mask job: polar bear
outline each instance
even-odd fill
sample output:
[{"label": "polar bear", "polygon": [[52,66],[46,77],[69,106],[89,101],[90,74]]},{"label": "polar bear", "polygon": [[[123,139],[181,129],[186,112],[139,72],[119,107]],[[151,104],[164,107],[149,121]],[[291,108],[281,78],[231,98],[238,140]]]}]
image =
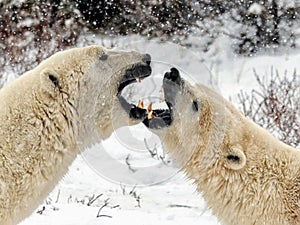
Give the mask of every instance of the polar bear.
[{"label": "polar bear", "polygon": [[210,88],[200,84],[193,86],[181,78],[177,69],[173,68],[166,73],[163,82],[163,88],[168,109],[154,110],[140,118],[146,126],[159,136],[165,149],[172,158],[176,160],[178,165],[197,186],[197,190],[202,194],[208,206],[223,225],[293,225],[300,224],[300,151],[288,146],[277,140],[266,131],[245,117],[227,101]]},{"label": "polar bear", "polygon": [[[150,61],[150,55],[132,51],[130,52],[108,50],[100,46],[88,46],[90,47],[76,48],[56,53],[32,70],[26,73],[0,90],[0,150],[1,156],[0,177],[0,225],[11,225],[16,224],[32,212],[48,194],[67,171],[69,166],[80,151],[96,142],[109,136],[113,130],[128,123],[127,114],[121,109],[121,105],[130,112],[136,110],[134,106],[124,101],[120,93],[125,86],[139,79],[149,76],[151,72]],[[119,115],[119,118],[112,118],[112,110],[116,111],[113,115]]]}]

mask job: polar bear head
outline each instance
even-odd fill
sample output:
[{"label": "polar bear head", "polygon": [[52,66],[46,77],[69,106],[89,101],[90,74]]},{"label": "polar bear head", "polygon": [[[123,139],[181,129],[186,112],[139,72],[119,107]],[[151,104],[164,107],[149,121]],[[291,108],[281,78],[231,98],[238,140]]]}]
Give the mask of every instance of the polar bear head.
[{"label": "polar bear head", "polygon": [[[13,139],[22,140],[28,138],[35,141],[24,142],[30,146],[26,149],[32,149],[33,144],[45,148],[50,148],[60,153],[74,148],[74,153],[106,138],[116,129],[127,124],[135,123],[135,120],[128,119],[127,113],[135,111],[137,107],[129,103],[122,97],[121,92],[125,86],[133,82],[143,79],[151,74],[150,55],[131,51],[115,51],[106,49],[100,46],[88,46],[59,52],[46,59],[35,68],[27,72],[1,89],[0,94],[0,118],[1,130],[5,131],[13,127],[20,127],[19,132],[7,132],[0,136],[0,143],[9,136]],[[19,150],[24,148],[23,144],[15,145],[10,148]]]},{"label": "polar bear head", "polygon": [[[126,102],[120,94],[123,88],[137,79],[141,79],[150,75],[151,71],[150,63],[151,59],[149,54],[143,54],[133,51],[115,51],[106,49],[100,46],[88,46],[90,47],[77,48],[57,53],[52,56],[39,65],[33,72],[40,76],[38,97],[48,106],[53,106],[59,102],[68,108],[73,119],[71,122],[75,132],[77,141],[84,147],[109,136],[113,130],[130,123],[120,106],[130,111],[134,106]],[[120,100],[122,105],[118,104]]]},{"label": "polar bear head", "polygon": [[108,50],[100,46],[87,47],[71,49],[57,53],[47,59],[35,68],[8,84],[0,90],[0,146],[2,157],[1,162],[4,166],[0,167],[0,204],[1,208],[0,213],[0,224],[15,224],[30,214],[54,187],[67,171],[69,166],[81,150],[110,135],[115,129],[128,123],[127,113],[134,111],[136,107],[126,102],[120,94],[123,88],[128,84],[148,76],[151,72],[149,55],[132,51],[128,52]]},{"label": "polar bear head", "polygon": [[[239,123],[234,121],[231,117],[235,117],[237,122],[242,115],[223,99],[218,93],[203,85],[198,84],[194,86],[190,84],[180,76],[179,71],[175,68],[171,68],[170,72],[165,73],[163,81],[163,87],[165,99],[168,109],[159,109],[153,110],[151,117],[147,116],[143,121],[144,124],[160,137],[166,150],[171,153],[176,151],[176,157],[177,161],[181,167],[185,166],[195,152],[202,153],[197,156],[206,162],[203,163],[212,163],[218,154],[224,154],[224,164],[228,168],[235,170],[242,169],[246,163],[246,159],[245,154],[236,147],[231,148],[229,143],[224,145],[224,138],[231,134],[226,133]],[[235,128],[237,131],[239,128]]]},{"label": "polar bear head", "polygon": [[208,206],[218,218],[221,223],[234,225],[243,224],[300,224],[300,210],[299,204],[300,194],[300,172],[300,152],[288,146],[277,140],[266,131],[242,115],[233,105],[212,89],[200,84],[193,86],[181,77],[177,69],[172,68],[170,72],[165,73],[163,81],[163,87],[167,109],[157,109],[150,112],[144,117],[143,122],[151,131],[159,136],[165,149],[178,165],[197,186],[197,190],[203,194]]}]

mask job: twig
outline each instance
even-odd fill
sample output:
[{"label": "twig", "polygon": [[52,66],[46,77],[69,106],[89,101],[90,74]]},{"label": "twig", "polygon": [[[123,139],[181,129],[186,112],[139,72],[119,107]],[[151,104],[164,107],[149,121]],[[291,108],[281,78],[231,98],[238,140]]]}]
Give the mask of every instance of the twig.
[{"label": "twig", "polygon": [[137,207],[141,208],[141,203],[140,205],[141,202],[140,201],[141,199],[139,194],[135,199],[136,199],[137,204],[136,208]]},{"label": "twig", "polygon": [[58,203],[60,195],[60,190],[59,188],[57,195],[57,197],[55,203]]},{"label": "twig", "polygon": [[109,200],[109,198],[105,200],[104,203],[99,209],[96,217],[98,218],[101,217],[105,217],[112,218],[112,216],[107,215],[103,214],[100,214],[103,208],[108,206],[110,198]]},{"label": "twig", "polygon": [[129,192],[129,195],[134,195],[135,193],[136,186],[132,187],[134,188]]},{"label": "twig", "polygon": [[46,208],[47,207],[43,206],[42,209],[37,211],[38,214],[42,215]]},{"label": "twig", "polygon": [[140,195],[138,195],[135,189],[136,189],[136,186],[132,187],[134,188],[129,192],[129,195],[133,196],[133,197],[136,201],[137,202],[137,206],[135,206],[141,208],[141,203],[140,205],[141,201],[140,203],[141,198]]},{"label": "twig", "polygon": [[185,208],[193,208],[190,206],[186,205],[174,204],[170,204],[169,207],[174,208],[172,207]]},{"label": "twig", "polygon": [[134,173],[135,171],[136,173],[136,170],[132,168],[130,163],[129,160],[130,154],[128,154],[125,160],[125,161],[127,165],[129,170]]},{"label": "twig", "polygon": [[111,209],[119,208],[121,206],[119,205],[114,205],[116,206],[112,206]]},{"label": "twig", "polygon": [[123,186],[121,182],[120,184],[121,190],[122,190],[122,194],[125,195],[126,193],[126,186],[124,184]]},{"label": "twig", "polygon": [[155,147],[154,145],[153,149],[150,148],[148,144],[146,139],[144,137],[144,140],[145,146],[149,153],[150,153],[151,157],[155,159],[156,158],[158,160],[160,160],[164,163],[162,164],[168,165],[169,161],[167,163],[165,160],[166,156],[164,151],[163,150],[163,155],[159,155],[157,150],[157,146],[155,143]]},{"label": "twig", "polygon": [[112,216],[108,215],[97,215],[97,218],[104,217],[112,218]]},{"label": "twig", "polygon": [[69,205],[71,203],[72,199],[72,195],[70,194],[67,201]]},{"label": "twig", "polygon": [[88,201],[87,206],[91,206],[97,199],[103,195],[104,194],[99,194],[98,196],[97,194],[96,198],[94,194],[93,196],[88,198],[89,199],[89,203]]},{"label": "twig", "polygon": [[144,141],[146,149],[147,149],[153,159],[156,155],[157,157],[157,150],[156,143],[153,149],[150,149],[150,148],[147,142],[146,138],[144,138]]}]

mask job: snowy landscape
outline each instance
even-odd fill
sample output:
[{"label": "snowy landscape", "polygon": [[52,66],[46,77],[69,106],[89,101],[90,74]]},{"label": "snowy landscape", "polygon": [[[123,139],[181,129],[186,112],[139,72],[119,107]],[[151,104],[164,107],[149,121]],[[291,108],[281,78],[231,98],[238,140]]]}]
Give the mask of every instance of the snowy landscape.
[{"label": "snowy landscape", "polygon": [[[90,149],[84,154],[92,154],[100,149],[108,152],[124,164],[124,170],[119,179],[112,180],[92,166],[88,156],[79,156],[71,167],[69,172],[55,189],[31,217],[20,224],[25,225],[40,224],[79,225],[114,224],[159,225],[195,224],[215,225],[219,224],[217,218],[211,214],[200,194],[196,192],[192,181],[188,180],[178,169],[174,168],[173,172],[167,172],[168,177],[160,178],[162,171],[152,170],[144,177],[152,177],[154,185],[140,185],[141,180],[137,180],[136,186],[132,183],[121,183],[122,177],[132,173],[125,165],[126,157],[130,152],[132,165],[138,167],[147,164],[152,167],[151,157],[142,140],[147,137],[150,143],[157,141],[142,125],[131,129],[132,136],[125,144],[135,144],[140,143],[137,148],[144,149],[143,156],[138,152],[125,145],[123,139],[117,136],[123,134],[119,130],[108,139],[104,141],[103,146],[97,145]],[[186,72],[185,78],[193,82],[201,82],[213,87],[225,97],[229,99],[239,107],[237,103],[237,94],[242,90],[249,92],[258,86],[253,73],[253,68],[258,73],[266,76],[270,75],[272,69],[278,70],[280,74],[288,73],[292,74],[294,70],[299,71],[300,51],[284,52],[278,55],[263,55],[250,58],[244,57],[236,57],[224,48],[218,47],[229,41],[224,38],[214,46],[219,52],[217,56],[211,58],[197,53],[197,49],[188,50],[173,44],[145,40],[141,37],[135,36],[118,40],[119,48],[138,48],[142,51],[149,52],[153,58],[153,66],[158,65],[151,78],[158,82],[162,77],[161,64],[167,64],[181,68]],[[149,81],[145,80],[140,84],[134,84],[135,87],[141,85],[140,90],[148,93],[145,89],[149,88]],[[153,95],[159,96],[159,92]],[[159,85],[155,90],[159,90]]]},{"label": "snowy landscape", "polygon": [[[132,127],[126,127],[115,131],[109,138],[87,150],[78,156],[68,172],[52,192],[30,217],[19,224],[24,225],[118,225],[122,224],[139,225],[179,225],[183,224],[196,225],[219,225],[218,220],[206,206],[205,202],[200,193],[196,193],[196,186],[172,162],[164,152],[158,137],[149,132],[143,125],[139,124]],[[125,36],[109,36],[97,34],[87,34],[79,37],[78,42],[75,46],[85,46],[91,44],[97,44],[116,49],[132,49],[151,54],[152,59],[151,65],[153,69],[152,75],[141,82],[127,87],[125,93],[132,103],[136,103],[142,98],[146,106],[152,101],[155,107],[164,107],[161,85],[163,74],[173,67],[180,69],[182,76],[193,84],[202,83],[214,89],[240,109],[243,110],[238,97],[242,90],[250,95],[252,91],[260,88],[253,71],[265,80],[271,79],[270,75],[276,71],[281,76],[287,75],[291,76],[295,73],[300,77],[300,25],[296,32],[295,48],[280,47],[275,50],[269,49],[250,56],[240,55],[234,52],[231,37],[225,34],[218,36],[210,46],[209,51],[204,51],[201,42],[206,42],[208,37],[194,36],[187,39],[191,47],[160,40],[156,38],[150,40],[144,36],[132,34]],[[1,83],[7,83],[19,77],[8,68],[1,78]],[[253,13],[259,14],[261,9],[258,4],[253,4],[249,10]],[[101,157],[103,153],[109,155],[109,160]],[[115,167],[110,166],[110,162],[116,162]]]}]

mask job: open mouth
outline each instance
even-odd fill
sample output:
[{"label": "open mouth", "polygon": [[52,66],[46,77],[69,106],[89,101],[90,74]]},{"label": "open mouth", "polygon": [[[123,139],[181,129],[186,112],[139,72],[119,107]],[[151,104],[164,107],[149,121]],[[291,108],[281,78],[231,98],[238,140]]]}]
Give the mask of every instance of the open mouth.
[{"label": "open mouth", "polygon": [[141,82],[141,80],[151,75],[152,70],[149,62],[149,65],[143,64],[136,64],[134,65],[130,68],[126,70],[124,75],[122,79],[119,84],[118,89],[118,94],[120,94],[125,87],[135,82]]},{"label": "open mouth", "polygon": [[151,129],[159,129],[170,126],[172,124],[173,120],[173,107],[175,104],[175,99],[176,95],[180,92],[182,85],[183,82],[179,74],[179,71],[175,68],[171,68],[169,72],[164,73],[163,84],[164,99],[167,106],[167,109],[161,109],[147,110],[147,115],[143,121],[146,127],[150,128]]},{"label": "open mouth", "polygon": [[128,114],[130,118],[142,121],[147,128],[154,129],[159,129],[170,126],[173,121],[173,106],[175,103],[175,98],[179,91],[181,90],[182,80],[179,74],[179,71],[175,68],[171,68],[170,71],[164,74],[163,83],[164,98],[167,108],[163,109],[152,109],[152,103],[146,108],[144,108],[144,102],[139,101],[137,105],[127,102],[125,98],[121,94],[122,90],[131,83],[138,82],[147,77],[150,76],[151,72],[150,61],[146,64],[138,64],[127,70],[126,71],[124,76],[120,82],[117,96],[122,107]]},{"label": "open mouth", "polygon": [[150,55],[146,54],[145,54],[143,60],[142,58],[143,63],[139,63],[134,65],[130,68],[126,70],[124,75],[122,79],[120,80],[117,92],[117,96],[121,105],[131,118],[138,119],[142,119],[146,117],[147,111],[126,101],[126,100],[121,94],[123,89],[130,84],[137,82],[141,82],[141,80],[145,78],[150,76],[152,71],[151,66],[150,68],[151,59]]}]

